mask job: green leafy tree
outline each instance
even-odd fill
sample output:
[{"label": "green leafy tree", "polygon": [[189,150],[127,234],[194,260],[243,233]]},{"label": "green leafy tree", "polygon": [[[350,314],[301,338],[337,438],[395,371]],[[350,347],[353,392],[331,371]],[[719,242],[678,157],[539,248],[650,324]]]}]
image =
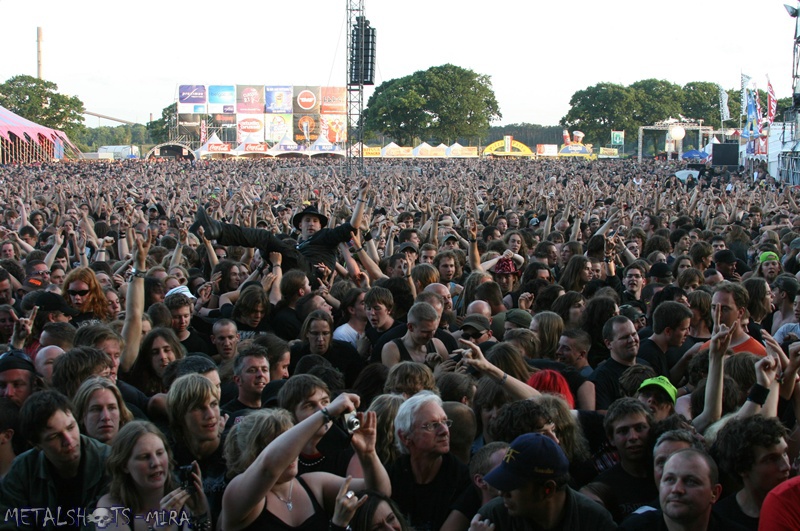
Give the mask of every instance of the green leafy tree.
[{"label": "green leafy tree", "polygon": [[423,89],[416,82],[412,75],[385,82],[378,86],[368,101],[367,108],[364,112],[365,133],[369,132],[389,136],[402,145],[410,145],[414,138],[421,137],[430,125],[430,116],[425,109],[426,100],[422,93]]},{"label": "green leafy tree", "polygon": [[159,144],[169,141],[170,137],[170,131],[174,129],[177,125],[177,104],[173,103],[162,110],[162,118],[147,123],[147,128],[152,142]]},{"label": "green leafy tree", "polygon": [[683,94],[682,113],[685,117],[697,120],[703,120],[703,125],[717,127],[720,123],[719,90],[719,85],[708,82],[691,82],[684,85],[682,90]]},{"label": "green leafy tree", "polygon": [[436,142],[451,142],[459,138],[479,139],[485,136],[492,121],[502,118],[489,77],[451,64],[447,64],[385,82],[378,87],[369,100],[364,115],[365,133],[386,135],[403,144],[410,145],[415,138]]},{"label": "green leafy tree", "polygon": [[491,122],[502,117],[491,83],[490,77],[450,64],[446,64],[415,74],[426,89],[427,101],[426,110],[431,113],[431,125],[428,132],[431,137],[449,144],[457,138],[481,138],[487,133]]},{"label": "green leafy tree", "polygon": [[561,125],[571,131],[580,130],[586,135],[585,139],[586,143],[603,145],[609,142],[612,130],[624,130],[628,132],[628,139],[637,128],[638,124],[633,117],[640,112],[639,94],[633,89],[620,85],[609,83],[601,83],[575,93],[570,100],[570,109],[566,116],[561,120]]},{"label": "green leafy tree", "polygon": [[629,86],[636,92],[636,98],[638,102],[638,111],[635,116],[636,121],[643,125],[649,125],[659,121],[666,120],[671,117],[677,119],[682,112],[683,93],[680,86],[664,80],[648,79],[635,82]]},{"label": "green leafy tree", "polygon": [[26,75],[19,75],[10,78],[0,86],[0,105],[25,118],[44,126],[63,131],[70,137],[77,135],[83,127],[84,104],[77,96],[68,96],[58,92],[58,86],[54,83]]}]

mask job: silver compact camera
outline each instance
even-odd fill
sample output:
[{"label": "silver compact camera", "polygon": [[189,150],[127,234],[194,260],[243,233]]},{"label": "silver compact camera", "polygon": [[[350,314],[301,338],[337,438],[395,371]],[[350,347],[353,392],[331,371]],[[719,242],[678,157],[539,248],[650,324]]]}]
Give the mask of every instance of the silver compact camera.
[{"label": "silver compact camera", "polygon": [[344,423],[348,431],[348,432],[352,433],[360,428],[360,421],[357,416],[357,413],[354,411],[344,415]]}]

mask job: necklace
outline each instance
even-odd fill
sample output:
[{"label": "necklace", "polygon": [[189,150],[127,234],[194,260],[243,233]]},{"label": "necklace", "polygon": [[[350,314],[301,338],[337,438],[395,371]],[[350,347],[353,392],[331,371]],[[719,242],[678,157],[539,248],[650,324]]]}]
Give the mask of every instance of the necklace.
[{"label": "necklace", "polygon": [[275,496],[282,502],[286,505],[288,511],[293,511],[292,493],[294,481],[293,478],[290,482],[289,494],[287,500],[283,499],[276,491],[272,491]]},{"label": "necklace", "polygon": [[325,460],[325,455],[322,455],[318,460],[311,462],[307,462],[300,458],[298,458],[300,464],[306,467],[312,467],[317,465],[321,463]]}]

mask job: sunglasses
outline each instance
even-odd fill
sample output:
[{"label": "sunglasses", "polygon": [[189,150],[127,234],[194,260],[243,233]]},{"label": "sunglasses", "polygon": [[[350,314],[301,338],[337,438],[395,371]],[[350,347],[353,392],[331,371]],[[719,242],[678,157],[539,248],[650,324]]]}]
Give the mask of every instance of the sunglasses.
[{"label": "sunglasses", "polygon": [[69,290],[67,291],[70,296],[79,296],[83,297],[87,296],[90,292],[91,291],[87,289],[85,290]]},{"label": "sunglasses", "polygon": [[51,271],[49,270],[44,270],[40,271],[36,271],[35,274],[42,276],[45,276],[51,274]]}]

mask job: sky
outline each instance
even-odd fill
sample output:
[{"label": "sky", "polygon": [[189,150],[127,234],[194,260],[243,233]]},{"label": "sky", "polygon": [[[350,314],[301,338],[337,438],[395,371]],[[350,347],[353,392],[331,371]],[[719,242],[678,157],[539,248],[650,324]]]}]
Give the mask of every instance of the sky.
[{"label": "sky", "polygon": [[[728,89],[739,88],[741,72],[751,76],[760,89],[765,89],[768,75],[779,99],[792,94],[792,60],[795,23],[782,5],[794,0],[673,0],[667,3],[636,0],[575,0],[568,2],[509,0],[500,3],[465,0],[364,0],[366,17],[377,30],[377,84],[448,62],[490,76],[503,118],[496,125],[524,122],[555,126],[568,111],[572,94],[603,81],[625,85],[654,77],[682,85],[696,80],[717,83]],[[56,83],[62,93],[78,96],[89,111],[139,123],[160,117],[162,109],[175,101],[178,84],[344,85],[346,65],[346,0],[324,0],[231,2],[152,0],[129,2],[86,0],[0,0],[0,30],[5,48],[0,65],[0,83],[17,74],[37,75],[36,27],[43,29],[43,78]],[[94,127],[116,123],[88,116],[85,125]],[[365,88],[365,104],[374,88]]]}]

